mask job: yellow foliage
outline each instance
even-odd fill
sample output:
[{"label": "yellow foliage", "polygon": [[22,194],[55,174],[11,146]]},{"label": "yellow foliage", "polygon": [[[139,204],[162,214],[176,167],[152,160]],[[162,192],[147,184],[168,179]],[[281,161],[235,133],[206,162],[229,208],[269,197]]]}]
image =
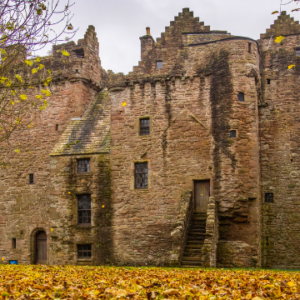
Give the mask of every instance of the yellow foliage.
[{"label": "yellow foliage", "polygon": [[39,69],[43,69],[44,67],[44,65],[43,64],[39,64]]},{"label": "yellow foliage", "polygon": [[122,104],[123,107],[127,105],[127,102],[124,101]]},{"label": "yellow foliage", "polygon": [[285,40],[285,37],[281,36],[279,36],[275,38],[275,42],[277,43],[281,43],[284,38]]},{"label": "yellow foliage", "polygon": [[19,154],[20,153],[20,149],[16,149],[13,151]]},{"label": "yellow foliage", "polygon": [[68,51],[64,50],[61,50],[62,55],[69,57],[68,56],[70,55]]},{"label": "yellow foliage", "polygon": [[23,81],[20,75],[18,74],[16,74],[15,76],[20,82],[24,82]]},{"label": "yellow foliage", "polygon": [[27,60],[25,60],[25,63],[30,66],[34,65],[33,64],[33,61]]},{"label": "yellow foliage", "polygon": [[42,88],[42,93],[46,95],[44,96],[51,96],[51,92],[47,89],[48,90],[43,90]]},{"label": "yellow foliage", "polygon": [[21,94],[20,97],[20,99],[25,101],[26,99],[27,101],[27,95],[23,94]]},{"label": "yellow foliage", "polygon": [[293,68],[294,66],[295,68],[295,64],[291,64],[293,65],[289,65],[288,68],[289,69]]},{"label": "yellow foliage", "polygon": [[37,99],[41,99],[39,100],[43,99],[43,95],[37,95],[35,96]]},{"label": "yellow foliage", "polygon": [[32,74],[34,74],[38,72],[38,69],[37,68],[33,68],[32,70]]}]

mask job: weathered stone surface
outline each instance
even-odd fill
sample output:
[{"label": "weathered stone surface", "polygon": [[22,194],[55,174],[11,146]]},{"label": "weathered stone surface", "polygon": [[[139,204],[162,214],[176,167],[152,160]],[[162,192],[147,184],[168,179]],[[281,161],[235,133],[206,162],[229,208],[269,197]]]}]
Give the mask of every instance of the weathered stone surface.
[{"label": "weathered stone surface", "polygon": [[[284,13],[258,42],[247,38],[233,36],[224,31],[212,31],[184,8],[156,42],[149,33],[141,38],[141,62],[127,75],[103,70],[98,56],[99,46],[94,28],[90,26],[83,40],[53,47],[53,57],[43,58],[43,63],[53,71],[52,95],[48,109],[39,116],[32,130],[21,134],[15,133],[11,139],[12,145],[24,144],[21,154],[8,152],[5,146],[0,151],[12,165],[6,170],[0,170],[0,251],[5,263],[15,258],[21,263],[33,263],[35,255],[35,236],[41,229],[47,233],[48,264],[75,264],[162,265],[179,264],[184,246],[188,215],[192,211],[194,180],[210,180],[210,198],[207,211],[205,239],[201,251],[202,266],[239,267],[253,267],[258,266],[296,268],[300,267],[299,238],[296,232],[300,230],[299,171],[299,130],[298,79],[300,69],[294,47],[299,46],[300,25]],[[92,224],[88,226],[77,226],[77,195],[91,193],[92,205]],[[148,162],[148,190],[134,189],[134,166],[135,162]],[[77,244],[92,244],[92,258],[88,260],[77,260]],[[77,174],[76,165],[79,158],[90,158],[92,171],[87,174]],[[150,118],[150,135],[139,136],[139,118]],[[60,49],[70,51],[70,62],[64,66],[59,64]],[[264,203],[264,193],[274,193],[274,203]],[[277,45],[272,38],[276,35],[285,35],[283,42]],[[28,75],[28,81],[38,84],[37,76]],[[17,248],[12,250],[12,238],[17,238]],[[34,184],[29,184],[29,174],[34,174]],[[155,68],[157,61],[163,61],[162,69]],[[238,93],[244,93],[244,101],[239,101]],[[296,64],[295,68],[287,69],[289,64]],[[229,135],[235,130],[236,138]]]}]

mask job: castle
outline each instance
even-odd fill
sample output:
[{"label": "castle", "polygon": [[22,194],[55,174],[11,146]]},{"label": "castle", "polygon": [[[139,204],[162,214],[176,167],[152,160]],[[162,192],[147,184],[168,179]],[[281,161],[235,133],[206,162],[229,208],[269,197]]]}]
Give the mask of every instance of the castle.
[{"label": "castle", "polygon": [[[213,31],[190,12],[188,8],[184,8],[156,42],[147,27],[147,34],[141,37],[141,60],[127,76],[103,70],[98,54],[99,46],[94,27],[90,25],[83,39],[53,47],[53,55],[42,59],[44,65],[52,70],[53,78],[49,107],[38,115],[33,129],[20,133],[15,132],[10,139],[11,145],[23,144],[21,153],[10,152],[3,144],[1,153],[10,163],[9,168],[0,170],[0,256],[4,265],[15,259],[20,264],[59,264],[100,265],[105,264],[130,265],[231,267],[300,268],[300,117],[299,94],[300,72],[300,25],[284,12],[258,41],[246,37],[234,36],[224,31]],[[64,49],[70,53],[69,65],[61,65],[58,51]],[[274,41],[277,36],[286,37],[279,44]]]}]

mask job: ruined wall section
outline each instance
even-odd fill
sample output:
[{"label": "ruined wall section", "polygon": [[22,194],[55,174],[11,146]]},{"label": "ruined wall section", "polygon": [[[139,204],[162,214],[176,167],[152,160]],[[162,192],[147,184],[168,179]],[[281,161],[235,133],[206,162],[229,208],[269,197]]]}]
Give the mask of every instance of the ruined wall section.
[{"label": "ruined wall section", "polygon": [[[170,233],[177,225],[172,223],[180,209],[181,197],[188,191],[193,189],[193,180],[211,179],[211,194],[219,204],[220,238],[223,245],[218,252],[218,264],[223,267],[227,263],[221,260],[225,253],[231,257],[231,262],[238,261],[240,266],[255,266],[260,264],[259,249],[260,241],[259,206],[260,208],[258,142],[258,105],[259,59],[257,44],[249,39],[236,39],[183,48],[186,55],[182,57],[184,73],[176,76],[155,74],[151,77],[147,73],[138,75],[132,79],[131,75],[122,77],[109,87],[112,100],[112,150],[111,154],[112,174],[112,202],[113,212],[112,229],[115,261],[119,263],[154,264],[167,264],[172,254]],[[148,161],[149,173],[149,188],[145,190],[134,190],[134,163]],[[151,134],[147,136],[139,136],[138,131],[139,117],[150,117]],[[234,243],[241,243],[237,254],[230,251]],[[238,92],[243,92],[245,97],[243,102],[238,101]],[[236,138],[230,138],[230,130],[236,130]],[[165,67],[170,69],[174,65],[173,61]],[[248,53],[250,42],[253,53]],[[126,194],[121,192],[130,188],[130,192]],[[121,256],[126,252],[126,258]],[[229,266],[236,266],[234,262]]]},{"label": "ruined wall section", "polygon": [[[50,154],[52,149],[72,118],[81,116],[99,91],[101,86],[99,82],[106,81],[102,73],[99,59],[93,57],[92,51],[89,55],[82,58],[72,56],[63,63],[56,55],[40,59],[45,66],[44,71],[37,74],[33,74],[24,69],[18,71],[30,88],[26,92],[30,98],[40,93],[41,84],[47,75],[47,69],[51,69],[53,78],[50,88],[52,94],[47,109],[36,115],[33,126],[28,131],[16,132],[11,136],[10,145],[3,144],[1,148],[1,156],[10,164],[6,170],[0,170],[1,183],[0,220],[0,244],[1,254],[6,264],[10,259],[15,259],[22,263],[33,263],[33,241],[38,230],[45,230],[50,240],[52,211],[59,211],[59,206],[52,205],[50,190]],[[82,43],[85,47],[89,47],[88,42],[91,41],[87,37],[94,35],[93,28],[89,28],[86,35],[86,39]],[[72,47],[77,47],[75,43],[71,42],[61,48],[72,51]],[[17,238],[17,249],[12,249],[12,238]],[[29,174],[34,174],[34,183],[29,185]],[[19,154],[10,150],[20,148]],[[95,73],[90,67],[93,60]],[[95,39],[91,48],[98,44]]]},{"label": "ruined wall section", "polygon": [[[262,70],[263,102],[260,108],[261,175],[262,209],[262,263],[264,267],[279,268],[300,268],[300,252],[299,248],[300,240],[298,233],[300,229],[299,220],[300,210],[299,193],[300,195],[299,166],[300,145],[299,140],[300,129],[299,116],[299,93],[300,63],[299,57],[296,55],[295,48],[300,46],[300,25],[283,11],[276,21],[266,33],[261,35],[260,46],[262,53]],[[273,193],[273,203],[266,203],[265,199],[267,193]],[[281,43],[277,43],[273,40],[278,36],[285,36]],[[294,63],[295,67],[288,70],[288,66]]]}]

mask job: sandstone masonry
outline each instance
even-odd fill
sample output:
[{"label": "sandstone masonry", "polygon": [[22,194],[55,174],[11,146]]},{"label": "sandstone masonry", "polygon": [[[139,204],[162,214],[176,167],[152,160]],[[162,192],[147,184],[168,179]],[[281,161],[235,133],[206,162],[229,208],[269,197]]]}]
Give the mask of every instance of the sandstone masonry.
[{"label": "sandstone masonry", "polygon": [[[141,37],[141,60],[128,75],[103,70],[98,56],[99,46],[94,28],[90,25],[83,40],[53,47],[53,56],[43,58],[44,64],[53,71],[52,95],[48,108],[37,117],[34,128],[26,133],[14,133],[11,144],[23,143],[24,151],[12,154],[4,147],[0,150],[10,163],[9,169],[0,171],[0,255],[4,264],[14,259],[23,264],[38,263],[42,252],[45,256],[44,263],[53,264],[179,265],[183,264],[211,267],[269,267],[300,268],[299,208],[300,170],[298,164],[300,149],[297,133],[300,129],[297,84],[299,76],[300,25],[283,12],[259,41],[231,35],[225,31],[213,31],[185,8],[155,42],[148,28],[146,36]],[[141,189],[136,186],[137,166],[140,162],[147,166],[147,184]],[[69,64],[62,66],[57,50],[67,49],[71,54]],[[78,173],[78,163],[84,160],[89,161],[88,172]],[[149,122],[149,134],[141,134],[141,119]],[[84,195],[90,200],[82,213],[81,199]],[[82,224],[79,217],[83,214],[90,214],[89,221]],[[275,43],[274,38],[280,35],[285,37],[282,43]],[[28,174],[34,174],[34,183],[30,184]],[[39,239],[41,231],[46,233],[46,240]],[[207,194],[202,189],[205,183],[208,187]],[[296,68],[288,69],[290,64],[296,64]],[[35,77],[28,78],[32,83]]]}]

